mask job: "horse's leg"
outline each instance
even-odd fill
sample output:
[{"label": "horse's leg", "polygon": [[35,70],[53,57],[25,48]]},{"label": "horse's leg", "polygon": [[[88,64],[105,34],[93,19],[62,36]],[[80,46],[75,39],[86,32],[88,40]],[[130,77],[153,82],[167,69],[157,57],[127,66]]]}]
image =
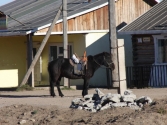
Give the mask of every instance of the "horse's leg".
[{"label": "horse's leg", "polygon": [[65,95],[63,95],[61,90],[60,87],[61,75],[58,79],[56,84],[59,95],[59,96],[63,97]]},{"label": "horse's leg", "polygon": [[84,78],[84,82],[82,94],[83,97],[88,94],[88,90],[89,86],[88,85],[89,79],[88,78]]},{"label": "horse's leg", "polygon": [[50,80],[50,95],[54,97],[55,96],[54,87],[54,83],[50,78],[49,82]]}]

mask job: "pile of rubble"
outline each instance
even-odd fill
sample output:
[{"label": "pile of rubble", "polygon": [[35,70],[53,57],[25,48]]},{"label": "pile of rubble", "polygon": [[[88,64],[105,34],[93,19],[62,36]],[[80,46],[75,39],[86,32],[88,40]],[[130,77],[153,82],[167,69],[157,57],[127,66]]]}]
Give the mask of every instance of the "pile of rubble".
[{"label": "pile of rubble", "polygon": [[96,89],[95,90],[96,92],[97,93],[84,96],[84,99],[80,98],[77,98],[73,100],[71,105],[70,108],[81,109],[79,110],[84,110],[92,112],[95,112],[110,108],[117,107],[129,107],[136,110],[141,110],[143,106],[143,105],[152,103],[151,97],[143,96],[137,99],[136,95],[131,91],[130,90],[126,90],[124,93],[124,95],[117,94],[113,94],[109,93],[105,95],[106,94],[102,93],[98,88]]}]

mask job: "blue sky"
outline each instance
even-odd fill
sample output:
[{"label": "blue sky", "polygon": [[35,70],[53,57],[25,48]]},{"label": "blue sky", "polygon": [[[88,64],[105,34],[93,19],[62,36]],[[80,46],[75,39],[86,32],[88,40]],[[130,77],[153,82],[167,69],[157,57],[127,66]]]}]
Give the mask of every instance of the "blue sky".
[{"label": "blue sky", "polygon": [[0,0],[0,6],[1,6],[8,3],[14,1],[12,0]]}]

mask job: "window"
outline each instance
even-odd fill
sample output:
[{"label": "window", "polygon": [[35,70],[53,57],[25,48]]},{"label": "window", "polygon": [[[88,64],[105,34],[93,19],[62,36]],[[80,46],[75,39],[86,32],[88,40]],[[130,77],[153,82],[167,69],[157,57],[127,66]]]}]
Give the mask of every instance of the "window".
[{"label": "window", "polygon": [[[57,44],[50,45],[50,61],[54,60],[58,58],[63,58],[63,53],[64,49],[63,48],[63,44],[59,44],[61,43]],[[68,48],[69,52],[69,57],[73,56],[71,55],[72,53],[72,46],[70,43],[68,46],[69,50]]]},{"label": "window", "polygon": [[158,39],[158,63],[167,63],[167,39]]}]

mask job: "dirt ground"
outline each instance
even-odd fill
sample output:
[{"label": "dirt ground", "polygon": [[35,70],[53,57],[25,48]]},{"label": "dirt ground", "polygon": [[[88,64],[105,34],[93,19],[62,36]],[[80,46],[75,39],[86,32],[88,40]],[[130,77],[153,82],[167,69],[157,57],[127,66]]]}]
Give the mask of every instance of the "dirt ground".
[{"label": "dirt ground", "polygon": [[[140,125],[167,125],[167,88],[158,88],[156,89],[131,89],[137,97],[145,96],[149,96],[150,98],[154,100],[155,104],[151,106],[147,105],[140,111],[136,111],[132,109],[128,108],[114,108],[105,110],[95,113],[93,113],[81,110],[71,109],[68,107],[71,105],[71,101],[76,98],[82,98],[81,94],[81,90],[61,90],[65,96],[62,98],[58,96],[54,98],[49,96],[49,90],[43,90],[25,91],[21,92],[3,91],[0,92],[0,125],[15,125],[19,124],[30,125],[86,125]],[[104,94],[111,93],[115,94],[118,92],[114,89],[109,90],[105,89],[100,89]],[[90,89],[89,94],[95,93],[94,89]],[[58,90],[55,89],[56,95]]]}]

